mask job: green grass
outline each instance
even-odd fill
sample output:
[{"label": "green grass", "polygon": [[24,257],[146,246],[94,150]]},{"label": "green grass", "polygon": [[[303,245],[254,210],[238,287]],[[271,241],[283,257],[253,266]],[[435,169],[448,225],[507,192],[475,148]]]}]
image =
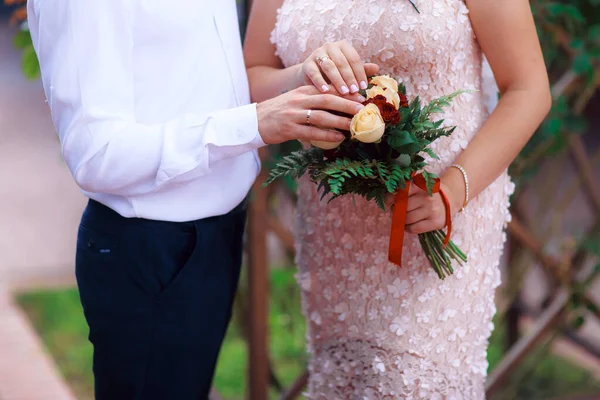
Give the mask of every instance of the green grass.
[{"label": "green grass", "polygon": [[93,378],[91,373],[93,352],[91,344],[87,341],[88,329],[83,316],[78,293],[76,289],[66,289],[64,290],[42,291],[31,292],[18,296],[18,302],[29,317],[59,367],[61,372],[67,379],[79,400],[86,400],[93,399]]},{"label": "green grass", "polygon": [[[31,292],[18,296],[18,301],[33,323],[63,374],[71,385],[79,400],[93,399],[93,379],[91,373],[92,348],[87,339],[87,329],[76,289]],[[271,307],[269,317],[271,333],[270,341],[273,366],[278,378],[284,386],[289,385],[302,371],[308,358],[304,350],[305,327],[300,311],[300,300],[299,293],[290,270],[276,269],[271,274]],[[533,356],[527,358],[513,374],[503,391],[495,400],[537,400],[551,397],[590,393],[600,393],[600,384],[585,370],[547,352],[543,347],[539,347]],[[240,316],[247,315],[237,303],[233,322],[228,332],[218,363],[215,379],[215,386],[220,394],[228,400],[240,400],[244,398],[246,369],[247,349],[243,337]],[[488,357],[492,368],[501,360],[503,353],[501,344],[504,339],[502,330],[498,329],[491,341]],[[276,398],[277,391],[273,390],[271,398]]]}]

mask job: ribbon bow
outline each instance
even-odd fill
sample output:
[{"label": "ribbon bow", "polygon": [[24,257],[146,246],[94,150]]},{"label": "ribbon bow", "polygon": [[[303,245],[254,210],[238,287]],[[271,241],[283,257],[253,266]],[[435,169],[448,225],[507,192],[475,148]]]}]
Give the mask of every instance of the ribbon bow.
[{"label": "ribbon bow", "polygon": [[[401,267],[401,265],[407,210],[408,200],[411,182],[421,189],[427,191],[426,181],[422,174],[414,175],[411,180],[407,181],[405,187],[397,192],[395,196],[395,201],[393,213],[388,257],[389,261]],[[432,192],[440,194],[445,207],[447,232],[444,241],[444,245],[449,244],[452,227],[449,199],[441,189],[441,183],[439,178],[434,178],[435,183]]]}]

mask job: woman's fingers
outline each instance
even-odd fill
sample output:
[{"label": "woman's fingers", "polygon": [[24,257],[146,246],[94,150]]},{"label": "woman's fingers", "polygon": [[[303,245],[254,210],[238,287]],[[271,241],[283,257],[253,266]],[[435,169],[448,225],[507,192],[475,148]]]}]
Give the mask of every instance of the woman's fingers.
[{"label": "woman's fingers", "polygon": [[411,184],[409,190],[409,197],[411,197],[417,195],[422,195],[427,193],[421,189],[417,186],[413,184]]},{"label": "woman's fingers", "polygon": [[304,64],[303,68],[304,74],[308,77],[315,87],[319,89],[321,93],[326,93],[330,91],[329,85],[328,85],[323,76],[322,72],[318,66],[316,61],[312,61]]},{"label": "woman's fingers", "polygon": [[337,92],[343,95],[358,93],[359,89],[366,89],[368,85],[368,77],[377,74],[380,68],[377,64],[369,63],[364,64],[355,48],[348,41],[342,41],[334,43],[328,43],[314,52],[308,60],[304,63],[303,70],[304,74],[322,94],[328,92],[327,82],[330,82],[335,88]]},{"label": "woman's fingers", "polygon": [[329,94],[346,99],[352,101],[356,103],[363,103],[366,99],[359,93],[343,95],[338,92],[334,85],[327,85],[327,90],[323,93],[323,90],[320,90],[311,85],[307,85],[300,88],[304,94],[313,96],[323,94]]},{"label": "woman's fingers", "polygon": [[[415,193],[409,196],[407,206],[407,211],[409,212],[425,206],[429,203],[431,199],[426,192],[421,191],[421,193]],[[411,185],[411,187],[415,185]]]},{"label": "woman's fingers", "polygon": [[[335,87],[338,92],[344,95],[350,93],[348,85],[343,78],[336,62],[330,54],[324,54],[317,57],[324,57],[317,60],[320,68],[323,73]],[[338,59],[339,62],[339,56]]]},{"label": "woman's fingers", "polygon": [[424,207],[421,207],[407,212],[406,217],[406,225],[411,225],[419,222],[424,220],[428,218],[430,213],[428,209]]},{"label": "woman's fingers", "polygon": [[372,75],[376,75],[379,73],[380,69],[379,65],[371,63],[365,63],[364,66],[365,72],[367,77],[374,76]]},{"label": "woman's fingers", "polygon": [[358,82],[352,67],[351,66],[346,54],[343,52],[341,47],[344,41],[328,47],[328,54],[334,62],[346,86],[341,87],[341,94],[353,93],[357,93],[359,91]]},{"label": "woman's fingers", "polygon": [[406,225],[405,230],[406,231],[413,234],[419,234],[432,231],[437,229],[434,222],[428,219],[409,225]]},{"label": "woman's fingers", "polygon": [[[353,88],[351,83],[350,90],[352,94],[358,91],[358,88],[363,89],[367,89],[368,84],[367,77],[367,73],[364,65],[358,53],[354,47],[347,41],[343,41],[340,45],[340,49],[344,55],[353,73],[354,77],[354,82],[358,82],[358,86]],[[345,75],[342,73],[343,77]]]}]

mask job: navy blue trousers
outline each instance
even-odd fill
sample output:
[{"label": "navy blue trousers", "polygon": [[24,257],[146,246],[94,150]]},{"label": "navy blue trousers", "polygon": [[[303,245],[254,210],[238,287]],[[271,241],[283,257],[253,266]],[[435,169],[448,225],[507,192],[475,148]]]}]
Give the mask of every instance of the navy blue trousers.
[{"label": "navy blue trousers", "polygon": [[217,358],[231,315],[232,305],[239,277],[246,212],[245,202],[228,214],[190,222],[178,223],[125,218],[91,199],[82,217],[77,240],[76,274],[84,313],[90,330],[89,339],[95,348],[93,364],[96,400],[203,400],[208,398]]}]

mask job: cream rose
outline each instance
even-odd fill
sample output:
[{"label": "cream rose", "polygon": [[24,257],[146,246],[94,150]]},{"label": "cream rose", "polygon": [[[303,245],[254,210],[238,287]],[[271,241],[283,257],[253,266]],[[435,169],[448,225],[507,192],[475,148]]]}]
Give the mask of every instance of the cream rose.
[{"label": "cream rose", "polygon": [[385,123],[378,107],[373,104],[369,104],[358,112],[352,119],[350,129],[353,138],[364,143],[371,143],[376,142],[381,139],[385,130]]},{"label": "cream rose", "polygon": [[384,88],[386,88],[396,93],[398,92],[398,86],[399,86],[398,82],[394,79],[386,75],[380,75],[382,76],[377,76],[371,79],[370,83],[373,85]]},{"label": "cream rose", "polygon": [[314,147],[317,147],[324,150],[332,150],[338,147],[345,139],[342,139],[341,141],[335,142],[322,141],[314,140],[310,142]]},{"label": "cream rose", "polygon": [[388,88],[383,88],[379,86],[374,86],[366,91],[368,99],[376,97],[378,95],[383,95],[386,99],[388,103],[393,104],[396,109],[400,109],[400,98],[399,94],[395,91],[393,91]]}]

